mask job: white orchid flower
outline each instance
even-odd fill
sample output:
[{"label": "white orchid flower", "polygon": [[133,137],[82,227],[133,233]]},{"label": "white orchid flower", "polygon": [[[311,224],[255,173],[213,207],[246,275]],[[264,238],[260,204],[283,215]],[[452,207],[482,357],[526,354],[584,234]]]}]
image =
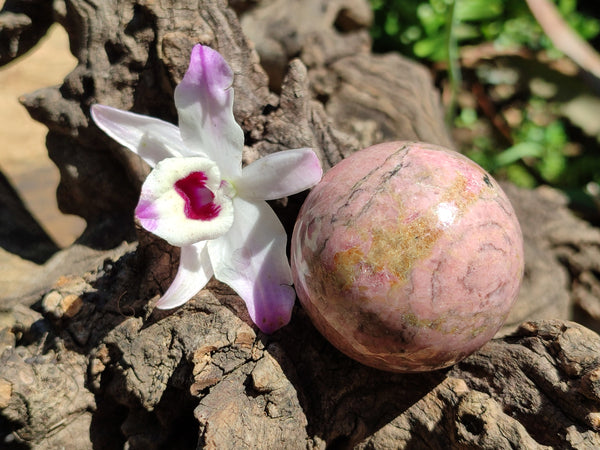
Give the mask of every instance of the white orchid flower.
[{"label": "white orchid flower", "polygon": [[212,276],[233,288],[245,302],[250,316],[262,331],[271,333],[289,322],[295,298],[290,267],[286,254],[287,237],[284,228],[266,201],[291,195],[310,188],[320,180],[322,173],[320,162],[314,152],[307,148],[276,152],[242,168],[243,132],[233,116],[233,71],[219,53],[208,47],[197,45],[192,50],[189,67],[182,81],[175,90],[175,102],[179,118],[179,127],[162,120],[101,105],[92,105],[91,112],[93,120],[108,135],[146,161],[154,169],[144,182],[135,214],[141,226],[175,246],[181,247],[180,265],[174,281],[157,303],[157,308],[170,309],[183,304],[204,287]]}]

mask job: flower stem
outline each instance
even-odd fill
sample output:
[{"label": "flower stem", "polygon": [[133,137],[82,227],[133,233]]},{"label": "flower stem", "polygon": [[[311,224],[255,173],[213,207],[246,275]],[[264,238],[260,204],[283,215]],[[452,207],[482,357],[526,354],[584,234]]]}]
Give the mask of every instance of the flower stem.
[{"label": "flower stem", "polygon": [[459,20],[456,14],[456,4],[458,0],[451,0],[448,5],[445,35],[445,40],[447,48],[447,58],[450,98],[446,113],[446,120],[447,126],[451,127],[455,116],[457,97],[458,92],[462,79],[460,68],[458,52],[458,46],[454,31]]}]

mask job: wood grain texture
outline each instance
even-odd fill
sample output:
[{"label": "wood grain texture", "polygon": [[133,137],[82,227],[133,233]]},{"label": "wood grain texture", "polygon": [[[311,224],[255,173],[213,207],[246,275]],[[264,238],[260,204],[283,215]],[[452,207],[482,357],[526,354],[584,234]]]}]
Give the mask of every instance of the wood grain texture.
[{"label": "wood grain texture", "polygon": [[[298,305],[290,324],[272,336],[261,335],[251,324],[242,301],[226,286],[213,281],[182,308],[167,312],[154,310],[155,302],[173,278],[179,252],[133,226],[132,211],[148,168],[105,136],[89,120],[89,106],[96,102],[176,121],[172,92],[186,69],[191,45],[200,42],[218,49],[235,71],[235,115],[245,132],[244,162],[286,148],[315,146],[327,168],[362,147],[380,140],[417,139],[452,145],[441,119],[440,100],[424,68],[397,55],[370,55],[365,1],[310,1],[330,13],[316,17],[312,30],[298,30],[293,8],[284,8],[281,33],[269,36],[285,51],[280,53],[281,87],[271,85],[274,75],[261,65],[265,44],[241,26],[253,21],[268,30],[277,26],[276,17],[259,11],[274,2],[255,0],[228,2],[220,0],[67,0],[53,2],[8,2],[0,14],[0,35],[10,34],[13,47],[26,46],[45,32],[46,22],[31,21],[35,34],[14,32],[26,26],[15,4],[52,5],[51,16],[67,30],[78,65],[60,87],[50,87],[24,97],[29,113],[48,127],[47,150],[62,174],[58,197],[62,210],[86,218],[89,227],[76,245],[52,256],[44,265],[20,264],[18,257],[2,250],[2,266],[17,272],[0,292],[0,443],[7,448],[233,448],[495,448],[598,448],[600,337],[580,325],[568,321],[574,301],[590,305],[597,285],[600,239],[596,229],[572,215],[563,203],[547,193],[506,188],[521,221],[526,239],[526,281],[510,324],[516,333],[492,342],[454,368],[425,374],[395,375],[364,367],[338,352],[318,334]],[[298,195],[272,204],[289,232],[304,196]],[[519,323],[544,317],[558,320]]]}]

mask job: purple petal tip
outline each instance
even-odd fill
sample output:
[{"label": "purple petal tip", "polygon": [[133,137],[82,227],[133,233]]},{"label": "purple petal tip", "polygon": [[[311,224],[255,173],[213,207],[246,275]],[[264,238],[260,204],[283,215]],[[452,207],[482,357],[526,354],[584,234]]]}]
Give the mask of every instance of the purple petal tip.
[{"label": "purple petal tip", "polygon": [[271,334],[289,323],[296,295],[293,286],[282,285],[268,293],[264,292],[258,294],[263,297],[263,301],[255,305],[256,309],[255,314],[256,324],[263,333],[267,334]]},{"label": "purple petal tip", "polygon": [[135,217],[139,220],[141,225],[148,231],[153,232],[157,227],[157,213],[152,203],[144,200],[140,200],[135,210]]},{"label": "purple petal tip", "polygon": [[233,72],[220,53],[209,47],[198,44],[193,47],[191,54],[189,67],[185,77],[189,81],[202,86],[208,86],[223,90],[227,89],[232,85],[233,79]]}]

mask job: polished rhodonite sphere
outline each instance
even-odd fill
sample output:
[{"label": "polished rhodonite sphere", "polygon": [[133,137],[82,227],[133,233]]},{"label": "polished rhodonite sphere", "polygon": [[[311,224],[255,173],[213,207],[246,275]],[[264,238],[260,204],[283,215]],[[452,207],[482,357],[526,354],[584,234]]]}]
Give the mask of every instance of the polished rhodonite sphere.
[{"label": "polished rhodonite sphere", "polygon": [[339,350],[364,364],[384,370],[403,372],[434,370],[454,364],[485,344],[500,328],[518,294],[524,267],[522,234],[512,206],[496,181],[478,165],[460,154],[434,145],[415,142],[393,142],[373,146],[358,152],[333,167],[310,193],[301,210],[293,232],[291,258],[295,285],[300,301],[318,330]]}]

